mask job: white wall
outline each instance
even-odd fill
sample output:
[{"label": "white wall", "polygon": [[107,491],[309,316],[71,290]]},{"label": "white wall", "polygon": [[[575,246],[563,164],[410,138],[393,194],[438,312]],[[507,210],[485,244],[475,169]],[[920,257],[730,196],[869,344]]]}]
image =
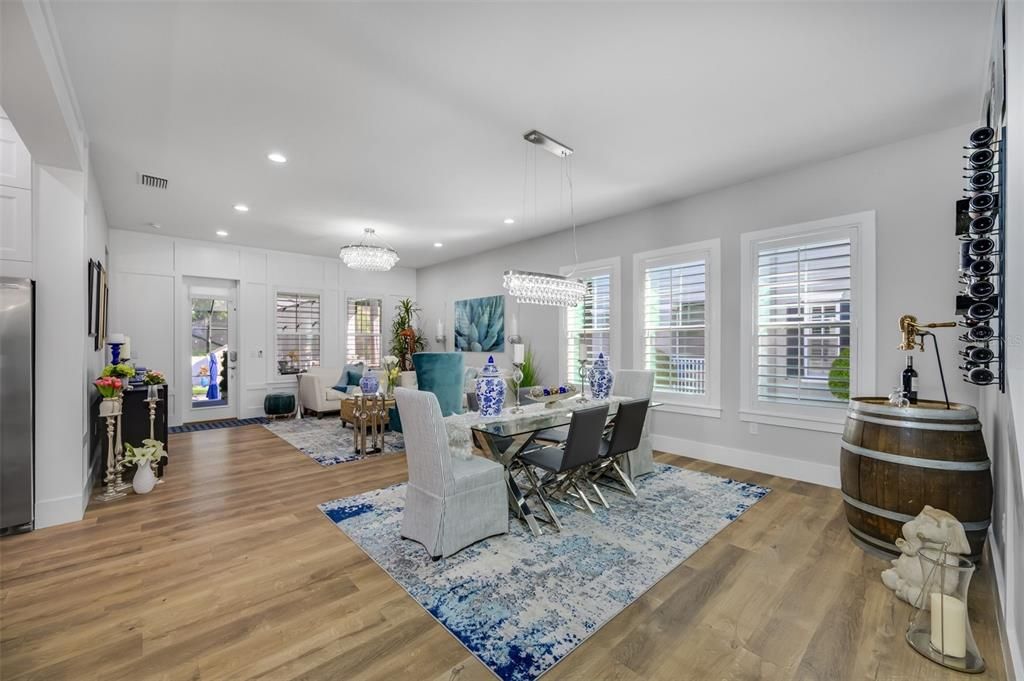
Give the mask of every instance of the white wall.
[{"label": "white wall", "polygon": [[0,3],[0,81],[0,104],[22,139],[32,160],[31,215],[28,239],[32,246],[16,262],[0,261],[0,270],[4,275],[34,278],[36,286],[35,526],[40,528],[81,519],[91,494],[88,439],[92,387],[88,383],[101,367],[102,354],[94,352],[86,328],[88,258],[102,259],[106,241],[106,227],[100,195],[88,168],[89,149],[73,89],[66,79],[67,71],[47,3],[13,1]]},{"label": "white wall", "polygon": [[[961,146],[971,126],[965,125],[590,224],[578,229],[580,261],[621,256],[622,346],[619,367],[631,367],[635,343],[632,256],[636,252],[719,237],[722,250],[722,418],[659,412],[652,418],[657,447],[661,449],[838,486],[839,434],[759,424],[756,436],[738,417],[740,394],[740,235],[745,232],[871,210],[877,211],[877,362],[875,393],[886,393],[897,384],[906,359],[898,350],[897,318],[904,313],[916,313],[921,320],[953,320],[958,246],[954,236],[954,201],[960,191]],[[565,231],[418,271],[418,298],[432,336],[436,318],[446,318],[449,337],[453,300],[502,293],[501,273],[508,268],[553,272],[573,261],[570,234]],[[520,332],[537,352],[544,381],[557,382],[558,310],[526,304],[519,307]],[[963,383],[958,376],[955,332],[938,332],[952,400],[977,404],[978,389]],[[933,352],[916,357],[923,395],[942,398]],[[467,364],[481,364],[484,357],[469,355]],[[518,307],[509,300],[506,317]],[[506,356],[495,357],[507,366]]]},{"label": "white wall", "polygon": [[345,268],[339,260],[156,235],[120,230],[110,230],[110,331],[131,335],[133,360],[140,365],[167,372],[171,399],[169,418],[172,425],[181,424],[189,403],[187,293],[184,277],[202,277],[232,280],[238,283],[237,315],[239,352],[237,384],[241,387],[240,418],[263,415],[263,399],[268,392],[295,392],[295,377],[277,375],[273,326],[274,301],[278,289],[321,294],[321,366],[344,366],[346,341],[343,321],[346,299],[350,295],[375,295],[385,300],[385,350],[392,307],[398,298],[416,295],[415,271],[401,268],[385,273],[355,273]]},{"label": "white wall", "polygon": [[994,498],[990,543],[1002,608],[1002,621],[1008,647],[1006,661],[1010,678],[1024,681],[1024,304],[1018,298],[1024,290],[1024,136],[1024,2],[1006,2],[1007,130],[1007,194],[1005,198],[1003,218],[1006,231],[1006,351],[1008,371],[1008,390],[1005,395],[991,389],[983,390],[981,404],[984,430],[993,468]]}]

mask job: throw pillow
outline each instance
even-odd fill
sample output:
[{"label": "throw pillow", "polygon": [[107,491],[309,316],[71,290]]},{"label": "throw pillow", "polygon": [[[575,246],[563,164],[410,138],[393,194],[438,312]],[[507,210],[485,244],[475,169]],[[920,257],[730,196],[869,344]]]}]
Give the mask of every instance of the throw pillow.
[{"label": "throw pillow", "polygon": [[347,393],[350,385],[344,384],[338,384],[334,385],[332,389],[343,393]]}]

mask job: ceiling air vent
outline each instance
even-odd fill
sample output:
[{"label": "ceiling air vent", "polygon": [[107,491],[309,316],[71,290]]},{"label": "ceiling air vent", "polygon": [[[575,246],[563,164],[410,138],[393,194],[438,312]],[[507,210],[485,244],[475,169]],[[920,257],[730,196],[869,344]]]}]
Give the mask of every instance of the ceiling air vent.
[{"label": "ceiling air vent", "polygon": [[168,183],[167,179],[147,174],[139,174],[139,183],[143,186],[161,189],[167,189]]}]

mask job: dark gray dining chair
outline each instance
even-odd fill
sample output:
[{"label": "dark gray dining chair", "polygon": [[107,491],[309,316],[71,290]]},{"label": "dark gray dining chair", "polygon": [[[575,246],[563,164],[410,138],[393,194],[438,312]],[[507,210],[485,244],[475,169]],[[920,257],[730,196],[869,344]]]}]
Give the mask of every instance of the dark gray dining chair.
[{"label": "dark gray dining chair", "polygon": [[[601,441],[599,460],[593,465],[588,473],[590,481],[620,491],[624,491],[636,498],[636,488],[621,466],[621,459],[637,448],[644,435],[644,427],[650,402],[647,398],[621,402],[614,417],[614,423],[610,435]],[[595,484],[594,488],[604,506],[609,506]],[[616,479],[621,486],[608,484],[604,481],[608,478]]]},{"label": "dark gray dining chair", "polygon": [[547,494],[533,469],[535,467],[547,472],[550,484],[561,490],[572,487],[580,499],[592,514],[594,510],[579,484],[578,474],[585,471],[600,458],[603,434],[609,410],[607,404],[597,407],[579,410],[573,413],[564,447],[546,446],[530,450],[521,455],[517,462],[518,466],[525,474],[530,484],[530,493],[536,494],[552,524],[560,531],[562,526],[552,508]]}]

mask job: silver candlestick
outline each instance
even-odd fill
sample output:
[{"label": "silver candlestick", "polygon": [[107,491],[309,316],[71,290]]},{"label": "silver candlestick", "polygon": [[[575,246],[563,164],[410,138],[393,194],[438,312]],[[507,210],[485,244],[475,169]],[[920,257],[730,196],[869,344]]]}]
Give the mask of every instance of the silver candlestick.
[{"label": "silver candlestick", "polygon": [[[148,405],[150,430],[149,431],[149,439],[155,440],[155,421],[157,404],[160,400],[159,396],[159,389],[156,385],[151,385],[147,398],[145,401]],[[159,466],[159,461],[152,461],[150,465],[156,479],[156,484],[164,484],[162,478],[157,475]]]},{"label": "silver candlestick", "polygon": [[115,428],[118,416],[116,415],[105,415],[106,422],[107,444],[106,474],[104,478],[105,490],[97,498],[98,501],[105,502],[125,497],[126,493],[116,487],[116,481],[119,473],[115,477],[115,470],[118,466],[115,453]]},{"label": "silver candlestick", "polygon": [[513,363],[514,369],[512,375],[512,379],[514,384],[515,398],[515,406],[510,411],[510,413],[518,414],[523,412],[520,402],[520,387],[524,376],[522,371],[523,363]]},{"label": "silver candlestick", "polygon": [[580,395],[579,402],[585,402],[589,401],[586,396],[586,386],[588,370],[587,368],[588,360],[584,358],[578,360],[579,365],[578,372],[577,372],[580,378]]}]

